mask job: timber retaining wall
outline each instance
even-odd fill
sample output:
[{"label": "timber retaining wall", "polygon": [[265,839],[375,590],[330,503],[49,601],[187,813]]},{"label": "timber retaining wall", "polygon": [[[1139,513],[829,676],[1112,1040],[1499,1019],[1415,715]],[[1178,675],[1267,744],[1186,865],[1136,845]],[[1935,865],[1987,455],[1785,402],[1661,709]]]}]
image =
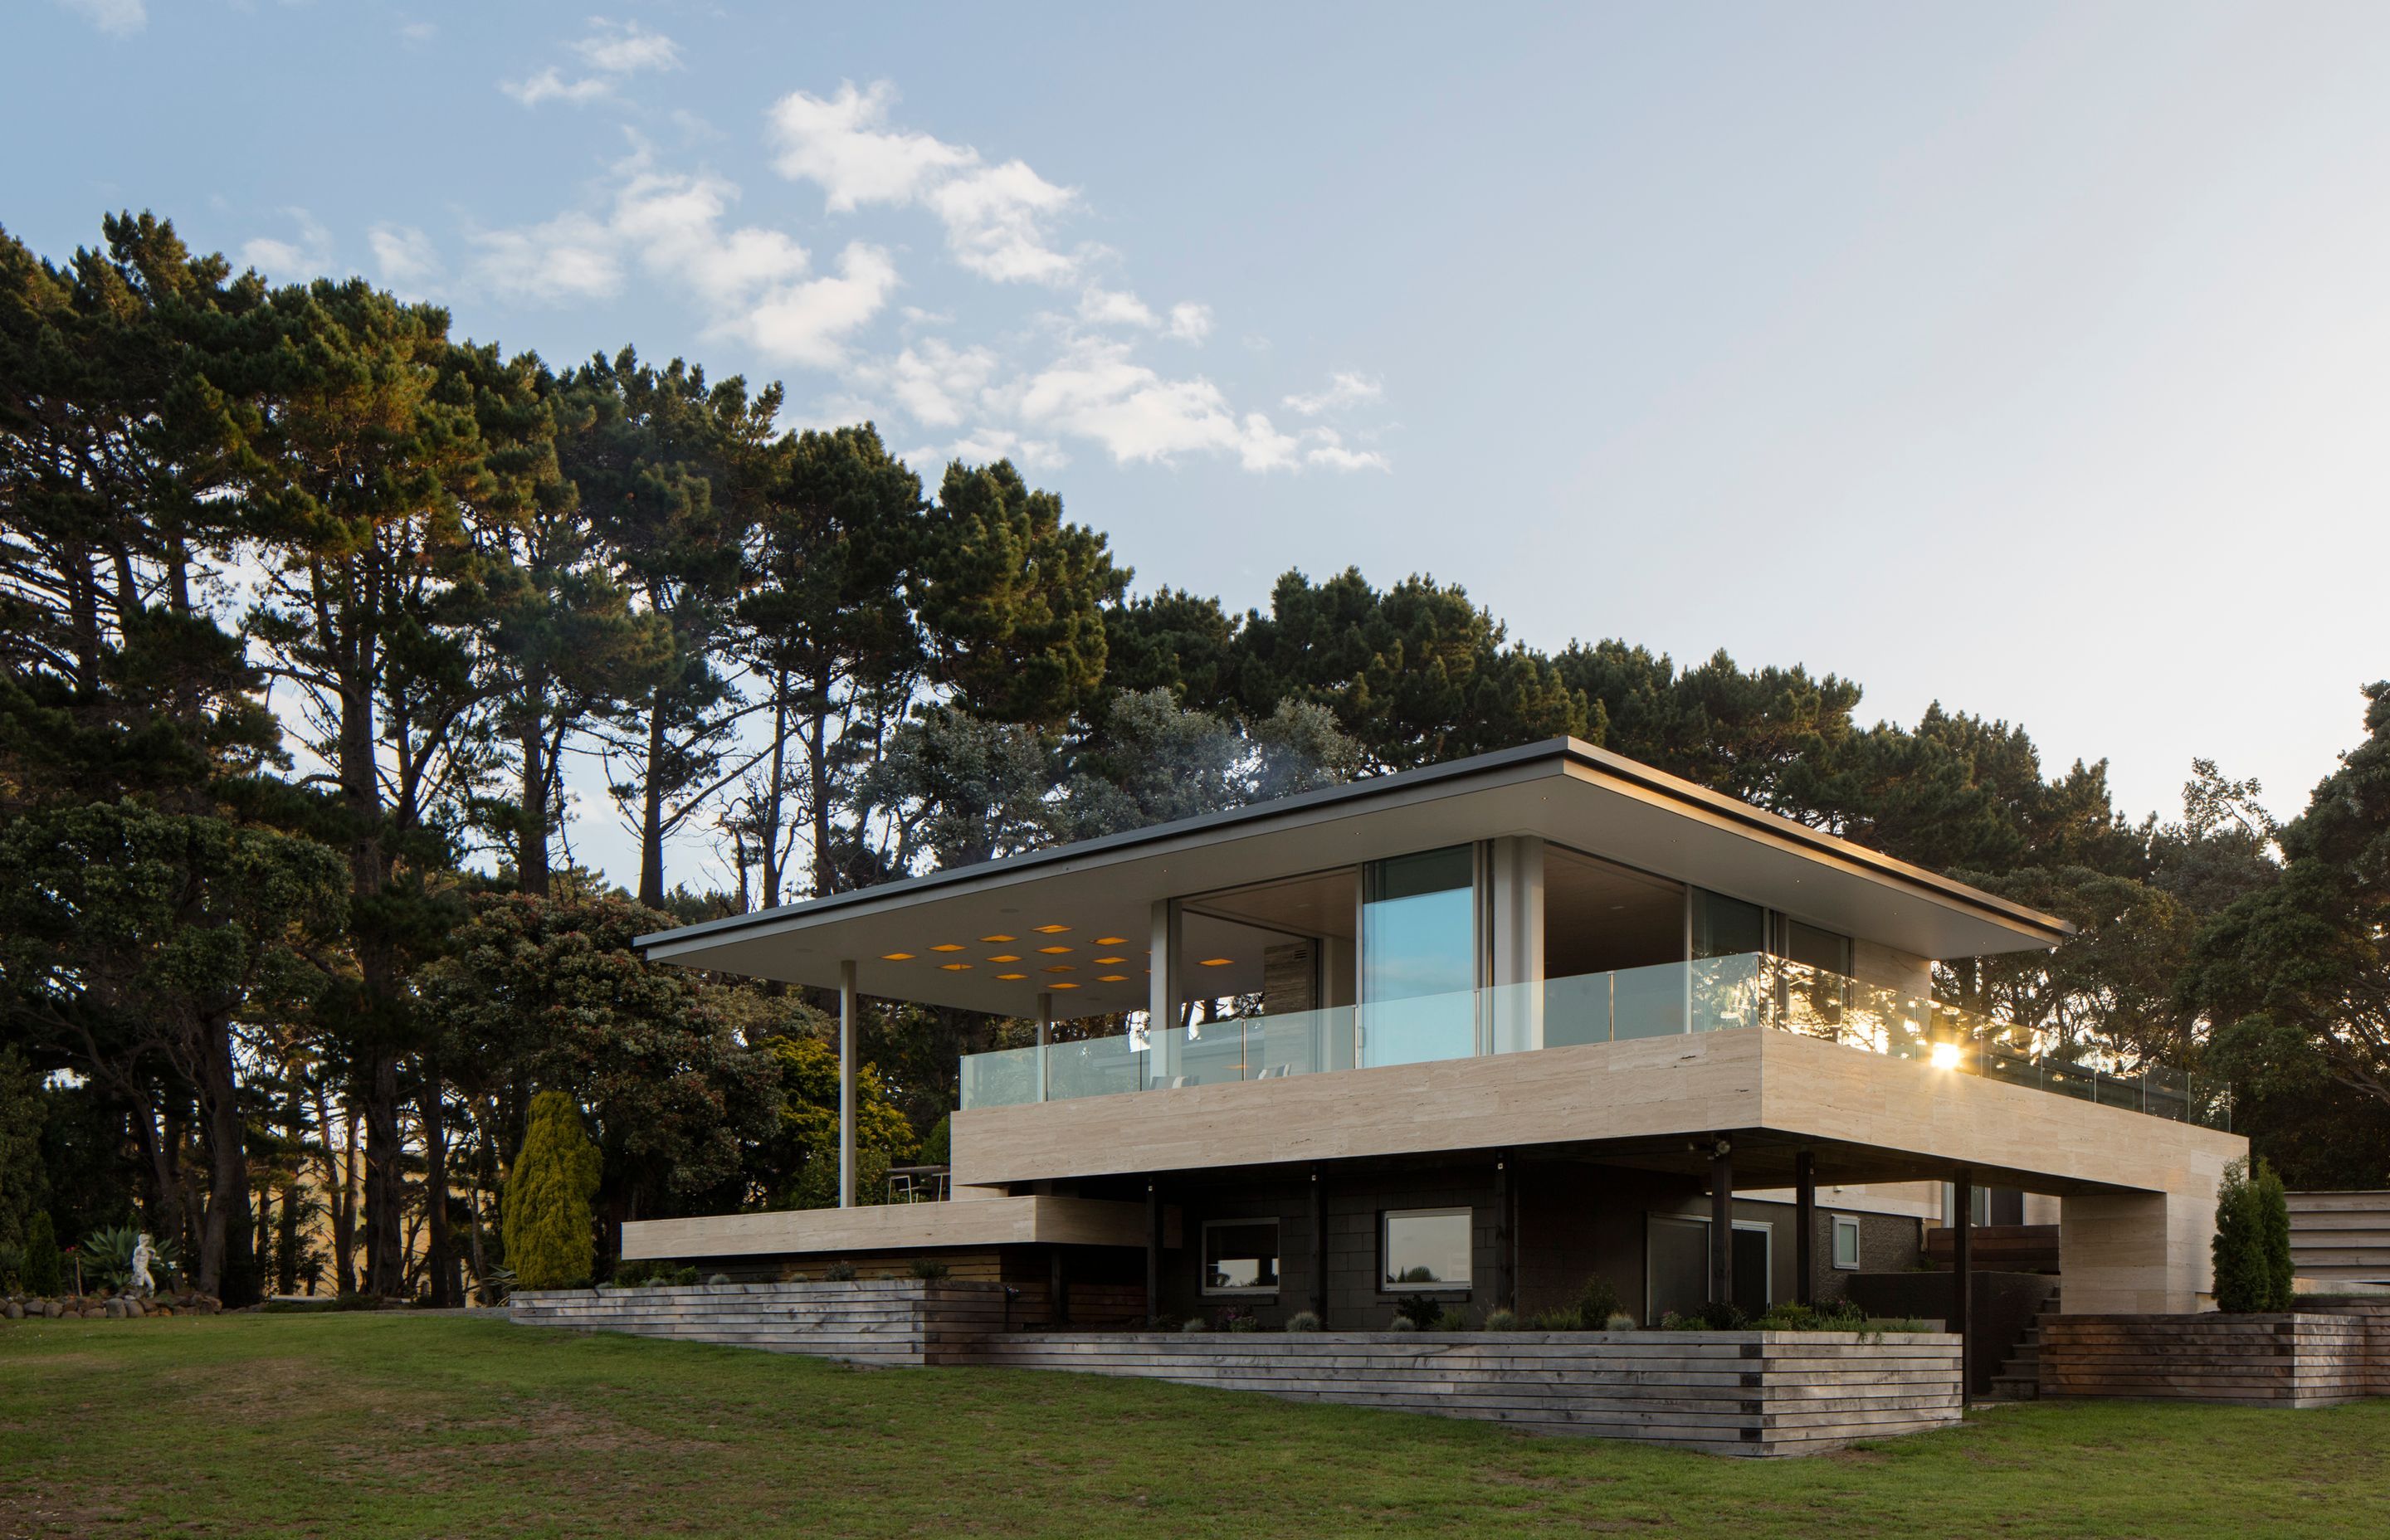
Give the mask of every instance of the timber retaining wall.
[{"label": "timber retaining wall", "polygon": [[2174,1315],[2060,1315],[2043,1324],[2038,1364],[2040,1397],[2103,1397],[2175,1399],[2302,1407],[2331,1405],[2390,1392],[2390,1312],[2328,1309],[2284,1314]]},{"label": "timber retaining wall", "polygon": [[860,1279],[594,1290],[517,1291],[509,1298],[509,1316],[516,1324],[571,1328],[741,1346],[890,1367],[919,1367],[967,1362],[983,1339],[1019,1324],[1005,1288],[1000,1284],[913,1279]]}]

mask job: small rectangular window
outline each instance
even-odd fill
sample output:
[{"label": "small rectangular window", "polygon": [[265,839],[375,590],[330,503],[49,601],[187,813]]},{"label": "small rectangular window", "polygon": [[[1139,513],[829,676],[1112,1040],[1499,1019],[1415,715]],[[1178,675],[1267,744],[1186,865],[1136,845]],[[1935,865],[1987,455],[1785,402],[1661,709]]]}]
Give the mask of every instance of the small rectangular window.
[{"label": "small rectangular window", "polygon": [[1208,1294],[1274,1293],[1279,1287],[1279,1223],[1274,1220],[1207,1221],[1203,1226],[1203,1293]]},{"label": "small rectangular window", "polygon": [[1464,1209],[1385,1212],[1381,1221],[1381,1275],[1383,1290],[1390,1292],[1468,1288],[1471,1277],[1472,1213]]},{"label": "small rectangular window", "polygon": [[1861,1225],[1859,1220],[1852,1217],[1835,1216],[1833,1222],[1832,1264],[1838,1270],[1857,1270],[1861,1264]]}]

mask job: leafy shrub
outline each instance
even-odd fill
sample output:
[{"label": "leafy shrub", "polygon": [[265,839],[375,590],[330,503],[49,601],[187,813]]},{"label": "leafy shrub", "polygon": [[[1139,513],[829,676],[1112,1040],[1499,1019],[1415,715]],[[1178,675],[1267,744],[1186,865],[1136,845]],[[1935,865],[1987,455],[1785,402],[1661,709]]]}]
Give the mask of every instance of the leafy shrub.
[{"label": "leafy shrub", "polygon": [[1844,1301],[1820,1308],[1792,1302],[1778,1303],[1751,1323],[1755,1328],[1782,1331],[1863,1331],[1869,1329],[1869,1321],[1864,1312],[1853,1303]]},{"label": "leafy shrub", "polygon": [[1584,1323],[1577,1310],[1574,1306],[1568,1308],[1538,1312],[1528,1319],[1528,1329],[1545,1332],[1583,1330]]},{"label": "leafy shrub", "polygon": [[949,1165],[951,1158],[951,1131],[949,1115],[939,1120],[923,1141],[919,1156],[920,1163],[935,1165]]},{"label": "leafy shrub", "polygon": [[0,1242],[0,1290],[19,1288],[27,1253],[23,1245],[12,1242]]},{"label": "leafy shrub", "polygon": [[353,1292],[338,1295],[333,1302],[333,1308],[340,1312],[374,1311],[379,1309],[382,1303],[379,1297],[372,1294]]},{"label": "leafy shrub", "polygon": [[857,1277],[857,1269],[850,1263],[842,1261],[830,1264],[824,1269],[824,1278],[828,1281],[854,1281]]},{"label": "leafy shrub", "polygon": [[615,1287],[628,1289],[633,1288],[694,1285],[698,1280],[697,1269],[693,1264],[676,1266],[669,1261],[647,1260],[619,1264],[611,1282]]},{"label": "leafy shrub", "polygon": [[[141,1232],[135,1225],[103,1226],[87,1236],[82,1246],[85,1280],[109,1293],[122,1292],[132,1287],[134,1256]],[[157,1255],[151,1265],[152,1279],[162,1288],[172,1276],[181,1273],[179,1247],[175,1241],[152,1241]]]},{"label": "leafy shrub", "polygon": [[1693,1312],[1683,1314],[1672,1311],[1664,1314],[1659,1328],[1664,1330],[1732,1330],[1745,1328],[1750,1323],[1747,1314],[1731,1301],[1709,1301]]},{"label": "leafy shrub", "polygon": [[1152,1315],[1148,1321],[1148,1328],[1156,1332],[1176,1333],[1182,1328],[1181,1319],[1174,1314],[1164,1312]]},{"label": "leafy shrub", "polygon": [[950,1277],[952,1270],[950,1264],[943,1261],[930,1258],[915,1258],[910,1264],[910,1272],[915,1278],[930,1281],[944,1280]]},{"label": "leafy shrub", "polygon": [[1613,1331],[1631,1331],[1638,1329],[1635,1317],[1622,1311],[1609,1315],[1603,1323],[1602,1329]]},{"label": "leafy shrub", "polygon": [[1412,1329],[1433,1329],[1443,1312],[1444,1307],[1441,1302],[1429,1295],[1415,1293],[1399,1298],[1395,1306],[1398,1317],[1408,1321]]},{"label": "leafy shrub", "polygon": [[56,1296],[64,1292],[63,1263],[50,1214],[44,1211],[35,1211],[27,1222],[22,1282],[27,1292],[39,1296]]},{"label": "leafy shrub", "polygon": [[1512,1310],[1497,1308],[1488,1312],[1483,1323],[1482,1329],[1488,1332],[1511,1332],[1521,1329],[1520,1318]]},{"label": "leafy shrub", "polygon": [[1471,1318],[1466,1308],[1455,1305],[1440,1311],[1431,1327],[1425,1328],[1445,1332],[1464,1332],[1476,1329]]},{"label": "leafy shrub", "polygon": [[710,1276],[706,1280],[707,1285],[716,1287],[728,1285],[732,1281],[726,1274],[718,1272]]},{"label": "leafy shrub", "polygon": [[1323,1322],[1317,1314],[1308,1310],[1297,1312],[1288,1318],[1283,1330],[1290,1333],[1316,1333],[1323,1330]]},{"label": "leafy shrub", "polygon": [[599,1183],[601,1157],[584,1126],[580,1110],[570,1096],[550,1090],[533,1097],[525,1136],[504,1197],[503,1226],[507,1255],[521,1289],[536,1290],[584,1286],[593,1272],[595,1258],[591,1202]]},{"label": "leafy shrub", "polygon": [[1588,1277],[1580,1292],[1576,1310],[1585,1329],[1601,1329],[1612,1316],[1622,1313],[1623,1303],[1615,1287],[1606,1276],[1597,1273]]},{"label": "leafy shrub", "polygon": [[1259,1320],[1253,1312],[1229,1305],[1216,1312],[1214,1324],[1215,1329],[1224,1332],[1252,1332],[1259,1329]]},{"label": "leafy shrub", "polygon": [[2227,1314],[2286,1311],[2293,1303],[2286,1200],[2281,1181],[2262,1161],[2253,1172],[2248,1161],[2239,1159],[2228,1165],[2219,1186],[2212,1250],[2217,1303]]}]

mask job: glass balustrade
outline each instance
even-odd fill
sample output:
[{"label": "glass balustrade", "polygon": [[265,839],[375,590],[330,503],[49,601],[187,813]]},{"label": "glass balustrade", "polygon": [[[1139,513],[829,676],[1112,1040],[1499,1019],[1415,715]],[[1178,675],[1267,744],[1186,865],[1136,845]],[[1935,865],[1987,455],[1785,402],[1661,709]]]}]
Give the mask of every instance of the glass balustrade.
[{"label": "glass balustrade", "polygon": [[1766,1028],[2181,1122],[2229,1128],[2229,1104],[2223,1086],[2158,1065],[2123,1065],[2097,1050],[2061,1045],[2032,1030],[1766,954],[1748,954],[1350,1007],[1225,1019],[1145,1034],[1110,1036],[967,1056],[960,1062],[964,1109],[1306,1075],[1387,1063],[1450,1059],[1722,1030]]}]

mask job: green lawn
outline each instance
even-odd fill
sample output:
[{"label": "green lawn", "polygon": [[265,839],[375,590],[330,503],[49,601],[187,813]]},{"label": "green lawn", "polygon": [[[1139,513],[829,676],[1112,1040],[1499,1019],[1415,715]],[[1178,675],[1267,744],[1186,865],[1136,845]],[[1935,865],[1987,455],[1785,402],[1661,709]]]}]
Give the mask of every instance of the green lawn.
[{"label": "green lawn", "polygon": [[2390,1402],[2311,1413],[2108,1403],[1992,1408],[1958,1430],[1802,1461],[1729,1460],[1612,1443],[1523,1438],[1486,1426],[1080,1376],[970,1370],[867,1371],[754,1352],[392,1314],[0,1325],[0,1535],[531,1536],[666,1533],[837,1537],[921,1534],[1421,1535],[1652,1532],[1755,1540],[1772,1536],[2343,1535],[2390,1533]]}]

